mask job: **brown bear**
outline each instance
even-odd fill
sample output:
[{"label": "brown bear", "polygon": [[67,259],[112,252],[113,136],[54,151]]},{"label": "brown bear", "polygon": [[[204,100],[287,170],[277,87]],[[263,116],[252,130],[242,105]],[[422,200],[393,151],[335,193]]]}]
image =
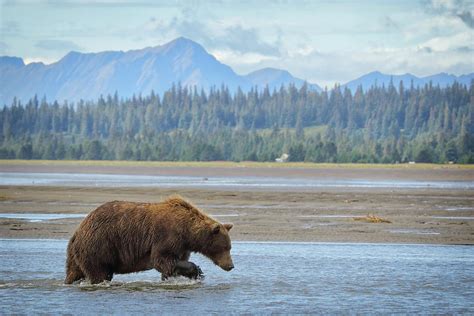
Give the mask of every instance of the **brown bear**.
[{"label": "brown bear", "polygon": [[230,252],[231,243],[228,231],[232,228],[232,224],[222,224],[208,216],[180,197],[175,195],[160,203],[140,203],[121,201],[114,201],[103,204],[93,211],[85,218],[69,241],[67,251],[66,274],[65,284],[70,284],[78,280],[86,278],[93,284],[112,279],[113,275],[148,270],[153,268],[159,271],[164,279],[177,274],[196,278],[201,272],[200,268],[188,260],[192,252],[198,252],[207,257],[224,270],[229,271],[234,268]]}]

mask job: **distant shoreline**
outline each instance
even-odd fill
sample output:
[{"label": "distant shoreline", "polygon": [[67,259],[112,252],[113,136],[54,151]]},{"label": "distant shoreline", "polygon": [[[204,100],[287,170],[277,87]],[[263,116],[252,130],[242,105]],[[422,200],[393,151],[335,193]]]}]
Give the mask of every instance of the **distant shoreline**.
[{"label": "distant shoreline", "polygon": [[426,164],[363,164],[291,163],[229,162],[169,162],[115,161],[68,161],[34,160],[0,160],[0,172],[13,173],[53,173],[127,175],[194,177],[210,178],[219,177],[250,177],[300,179],[305,179],[313,181],[325,181],[329,180],[342,181],[348,180],[379,181],[474,181],[474,165],[448,165]]},{"label": "distant shoreline", "polygon": [[[426,246],[435,247],[441,247],[452,246],[457,247],[459,246],[474,247],[474,244],[444,244],[440,243],[438,244],[434,243],[430,244],[422,243],[407,243],[385,242],[381,243],[377,242],[333,242],[303,241],[269,241],[247,240],[233,240],[231,244],[245,244],[284,245],[350,245],[369,245],[392,246],[396,246],[400,245],[403,246],[428,247]],[[42,240],[40,241],[63,242],[67,242],[70,240],[67,238],[19,238],[0,237],[0,241],[35,241]]]},{"label": "distant shoreline", "polygon": [[[236,241],[370,243],[467,245],[474,244],[474,204],[473,190],[425,187],[421,188],[367,187],[334,187],[316,186],[306,190],[296,187],[278,190],[266,188],[256,189],[243,186],[237,190],[218,186],[190,188],[184,185],[173,187],[148,186],[138,187],[109,187],[105,185],[76,187],[64,185],[31,185],[0,185],[0,213],[13,213],[86,214],[107,201],[120,200],[158,202],[173,194],[178,194],[189,200],[208,214],[214,214],[219,221],[235,223],[230,237]],[[277,177],[294,181],[298,179],[316,181],[362,179],[369,181],[474,181],[474,166],[440,165],[355,165],[286,163],[180,162],[65,161],[0,161],[0,173],[50,173],[91,174],[202,177],[212,181],[214,177]],[[70,218],[33,222],[27,220],[1,218],[0,223],[0,238],[39,238],[68,239],[80,222],[81,218]],[[371,213],[392,223],[374,223],[357,220]]]},{"label": "distant shoreline", "polygon": [[393,164],[375,163],[323,163],[301,162],[266,162],[244,161],[240,162],[226,161],[139,161],[117,160],[32,160],[10,159],[0,160],[0,167],[8,165],[17,165],[64,166],[78,165],[83,166],[99,166],[132,167],[191,167],[210,168],[214,167],[225,168],[284,168],[323,169],[336,169],[340,168],[353,169],[427,169],[431,170],[436,169],[474,169],[474,164],[448,164],[416,163],[412,164],[406,163]]}]

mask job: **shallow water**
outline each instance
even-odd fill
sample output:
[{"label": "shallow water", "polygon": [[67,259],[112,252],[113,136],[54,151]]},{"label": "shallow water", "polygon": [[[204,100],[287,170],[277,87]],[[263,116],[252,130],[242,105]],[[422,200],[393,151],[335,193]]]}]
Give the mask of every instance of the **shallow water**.
[{"label": "shallow water", "polygon": [[53,220],[61,219],[76,218],[83,218],[88,214],[75,214],[55,213],[0,213],[0,218],[15,219],[26,220],[30,222],[39,222]]},{"label": "shallow water", "polygon": [[431,229],[391,229],[386,231],[393,234],[401,234],[420,235],[440,235],[441,233],[434,231]]},{"label": "shallow water", "polygon": [[457,220],[474,220],[474,216],[432,216],[432,218],[437,219]]},{"label": "shallow water", "polygon": [[392,181],[355,179],[351,180],[320,179],[263,177],[212,177],[208,178],[198,177],[170,176],[154,176],[130,175],[51,173],[16,173],[2,172],[0,176],[0,185],[45,185],[97,187],[183,187],[200,188],[205,187],[218,188],[251,188],[256,189],[260,188],[285,189],[291,188],[304,189],[327,187],[380,188],[392,188],[396,189],[411,188],[454,189],[474,189],[474,181]]},{"label": "shallow water", "polygon": [[0,305],[4,314],[39,314],[136,314],[163,313],[167,314],[242,313],[419,313],[429,314],[458,313],[474,313],[474,247],[458,246],[367,244],[270,243],[235,243],[232,251],[236,268],[230,272],[222,271],[203,257],[194,255],[191,259],[202,267],[207,277],[201,282],[180,279],[165,283],[161,282],[159,273],[154,271],[118,276],[110,283],[94,286],[86,284],[74,285],[63,285],[66,240],[15,240],[1,239],[0,244]]},{"label": "shallow water", "polygon": [[[40,222],[54,220],[62,219],[79,218],[84,218],[88,214],[78,214],[56,213],[0,213],[0,219],[4,218],[7,219],[14,219],[25,220],[31,222]],[[242,216],[239,214],[208,214],[215,218],[220,218],[237,217]]]}]

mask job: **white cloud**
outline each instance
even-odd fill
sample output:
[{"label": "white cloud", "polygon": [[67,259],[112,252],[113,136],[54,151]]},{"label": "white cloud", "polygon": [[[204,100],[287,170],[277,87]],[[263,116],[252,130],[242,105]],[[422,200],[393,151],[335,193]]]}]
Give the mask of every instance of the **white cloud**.
[{"label": "white cloud", "polygon": [[469,28],[474,29],[474,1],[468,0],[432,0],[428,3],[427,8],[428,12],[433,12],[431,13],[438,14],[448,16],[461,21]]},{"label": "white cloud", "polygon": [[454,10],[457,8],[459,1],[455,0],[431,0],[431,5],[434,10],[438,10],[442,11],[449,10]]},{"label": "white cloud", "polygon": [[64,51],[68,52],[72,50],[78,51],[82,49],[79,46],[73,42],[68,40],[51,39],[47,39],[45,40],[41,40],[37,42],[36,41],[35,47],[45,50],[56,51],[64,52]]},{"label": "white cloud", "polygon": [[363,50],[333,51],[320,52],[308,50],[308,54],[303,50],[281,58],[257,60],[255,64],[239,65],[235,67],[243,73],[263,67],[287,68],[295,76],[317,84],[331,88],[336,83],[345,83],[369,72],[377,70],[389,74],[403,74],[408,72],[418,76],[426,76],[441,72],[453,73],[459,75],[474,71],[474,62],[471,48],[464,46],[455,49],[441,50],[424,50],[417,47],[398,48],[390,47],[384,47],[367,48]]},{"label": "white cloud", "polygon": [[452,36],[443,36],[435,37],[431,39],[420,44],[418,47],[428,47],[435,51],[445,51],[456,50],[460,47],[466,46],[471,47],[474,45],[474,35],[472,31],[464,31],[466,32],[459,33]]},{"label": "white cloud", "polygon": [[151,18],[137,30],[132,31],[135,33],[146,32],[150,38],[165,34],[175,37],[182,36],[189,38],[198,42],[208,49],[217,50],[231,50],[237,53],[244,54],[258,54],[270,56],[277,56],[281,54],[280,50],[281,42],[280,32],[279,28],[275,27],[275,38],[273,41],[263,38],[258,28],[250,26],[245,26],[239,19],[227,20],[218,19],[200,18],[194,13],[187,10],[182,10],[181,14],[169,20],[159,19],[155,17]]},{"label": "white cloud", "polygon": [[9,47],[5,42],[1,41],[0,42],[0,54],[6,54],[9,48]]},{"label": "white cloud", "polygon": [[59,60],[54,58],[48,57],[35,56],[33,57],[27,57],[23,58],[25,64],[27,65],[31,63],[36,63],[40,62],[45,64],[48,65],[54,63],[58,61]]},{"label": "white cloud", "polygon": [[270,56],[257,53],[244,53],[227,49],[223,50],[210,50],[209,52],[213,55],[220,61],[223,63],[233,65],[233,64],[248,65],[253,65],[264,62],[269,61],[276,61],[279,59],[274,56]]},{"label": "white cloud", "polygon": [[15,37],[19,36],[23,36],[22,31],[22,29],[19,23],[15,21],[10,20],[6,20],[5,21],[4,16],[0,15],[1,19],[0,20],[0,33],[2,37],[11,36],[15,36]]},{"label": "white cloud", "polygon": [[[214,1],[166,1],[139,0],[135,2],[108,0],[64,1],[54,0],[50,2],[23,1],[24,7],[29,4],[28,10],[15,12],[12,8],[4,7],[6,18],[0,21],[2,40],[8,47],[8,52],[18,56],[31,56],[26,61],[41,61],[49,63],[59,59],[67,49],[77,49],[77,43],[86,50],[91,51],[138,49],[165,43],[179,36],[187,37],[201,44],[220,61],[229,65],[237,72],[243,74],[265,67],[286,69],[296,76],[318,84],[331,86],[336,82],[342,83],[374,70],[397,74],[409,72],[419,75],[428,75],[443,71],[459,74],[473,72],[474,30],[469,25],[474,12],[474,1],[446,0],[430,0],[393,2],[389,1],[327,1],[302,3],[240,2],[225,1],[219,4]],[[44,43],[48,39],[61,40],[66,42]],[[42,20],[41,16],[48,16],[48,24]],[[88,14],[79,14],[87,10]],[[40,48],[34,46],[39,43]]]}]

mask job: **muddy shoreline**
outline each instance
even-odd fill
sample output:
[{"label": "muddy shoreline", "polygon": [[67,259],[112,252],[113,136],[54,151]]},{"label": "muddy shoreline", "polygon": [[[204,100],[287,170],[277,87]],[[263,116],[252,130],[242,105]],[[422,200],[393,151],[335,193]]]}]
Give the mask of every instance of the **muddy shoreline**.
[{"label": "muddy shoreline", "polygon": [[38,161],[30,164],[0,161],[0,172],[37,173],[68,173],[91,174],[116,174],[162,176],[218,177],[264,177],[287,178],[291,179],[298,178],[306,179],[361,180],[413,181],[474,181],[474,169],[469,166],[445,165],[430,165],[426,167],[415,165],[391,165],[393,166],[371,164],[366,166],[356,165],[332,165],[328,168],[324,165],[310,164],[311,167],[305,167],[305,164],[295,164],[288,167],[271,163],[252,164],[240,163],[227,164],[223,163],[216,163],[214,167],[209,163],[203,163],[196,166],[188,166],[184,163],[170,163],[170,165],[156,165],[152,163],[131,163],[127,162],[123,165],[114,162],[99,164],[78,162],[77,164],[51,161],[44,162]]},{"label": "muddy shoreline", "polygon": [[[181,195],[221,222],[231,222],[235,225],[231,235],[233,240],[250,241],[358,242],[373,243],[469,244],[474,246],[474,196],[472,190],[437,189],[423,188],[418,189],[362,188],[315,188],[308,190],[289,189],[274,191],[268,189],[260,190],[205,188],[133,188],[30,186],[0,186],[0,213],[27,213],[86,214],[105,202],[113,200],[123,200],[157,202],[173,194]],[[184,176],[248,176],[301,178],[308,177],[319,179],[371,179],[433,181],[437,180],[472,181],[474,170],[444,169],[429,170],[341,168],[327,169],[282,168],[274,169],[259,168],[139,167],[42,166],[34,165],[20,167],[0,164],[0,172],[39,172],[141,174]],[[69,238],[82,218],[64,218],[35,222],[19,219],[0,218],[0,238]],[[391,223],[371,223],[356,219],[372,214],[386,220]]]}]

